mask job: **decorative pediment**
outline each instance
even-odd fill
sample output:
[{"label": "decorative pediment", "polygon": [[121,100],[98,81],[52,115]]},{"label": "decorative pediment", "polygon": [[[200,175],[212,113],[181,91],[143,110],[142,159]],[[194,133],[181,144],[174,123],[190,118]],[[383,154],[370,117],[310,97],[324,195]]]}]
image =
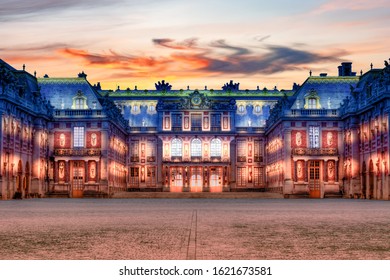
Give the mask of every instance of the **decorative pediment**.
[{"label": "decorative pediment", "polygon": [[157,105],[157,110],[209,110],[207,109],[214,110],[236,110],[236,103],[234,99],[225,98],[223,99],[214,99],[210,98],[203,93],[202,93],[197,90],[194,91],[187,96],[179,99],[175,98],[176,99],[160,99]]}]

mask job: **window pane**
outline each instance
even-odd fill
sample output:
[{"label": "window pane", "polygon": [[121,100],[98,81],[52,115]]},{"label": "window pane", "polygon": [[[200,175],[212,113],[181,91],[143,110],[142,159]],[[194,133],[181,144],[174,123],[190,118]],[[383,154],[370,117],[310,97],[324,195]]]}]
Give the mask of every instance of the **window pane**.
[{"label": "window pane", "polygon": [[74,147],[84,147],[84,127],[74,127],[74,132],[73,136],[74,140]]},{"label": "window pane", "polygon": [[222,149],[221,140],[219,139],[214,139],[211,141],[211,145],[210,152],[211,157],[221,157]]},{"label": "window pane", "polygon": [[201,157],[202,155],[201,140],[199,139],[193,139],[191,143],[191,156],[194,157]]},{"label": "window pane", "polygon": [[319,127],[317,126],[310,126],[309,129],[309,144],[310,148],[318,148],[320,147],[319,142]]},{"label": "window pane", "polygon": [[172,140],[171,155],[173,156],[177,156],[181,157],[182,155],[182,141],[179,139],[176,138]]}]

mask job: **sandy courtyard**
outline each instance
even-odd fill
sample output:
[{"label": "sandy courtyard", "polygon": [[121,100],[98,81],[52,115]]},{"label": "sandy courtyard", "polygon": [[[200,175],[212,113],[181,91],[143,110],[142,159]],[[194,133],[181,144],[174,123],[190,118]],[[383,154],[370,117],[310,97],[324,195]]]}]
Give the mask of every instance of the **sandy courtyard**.
[{"label": "sandy courtyard", "polygon": [[379,201],[330,199],[319,200],[301,199],[96,199],[31,199],[20,201],[0,201],[0,259],[196,259],[390,259],[390,201]]}]

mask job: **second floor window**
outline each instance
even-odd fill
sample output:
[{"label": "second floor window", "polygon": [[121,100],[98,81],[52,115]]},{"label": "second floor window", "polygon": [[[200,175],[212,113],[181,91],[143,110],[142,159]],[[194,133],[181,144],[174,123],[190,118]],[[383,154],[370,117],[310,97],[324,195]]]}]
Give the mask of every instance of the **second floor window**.
[{"label": "second floor window", "polygon": [[201,131],[202,125],[202,115],[200,114],[192,114],[191,117],[191,127],[193,131]]},{"label": "second floor window", "polygon": [[202,155],[202,144],[200,139],[196,138],[191,141],[191,156],[194,157],[201,157]]},{"label": "second floor window", "polygon": [[221,139],[216,138],[212,140],[211,139],[210,156],[213,157],[221,157],[222,151]]},{"label": "second floor window", "polygon": [[176,138],[172,140],[171,145],[171,156],[176,157],[181,157],[182,155],[182,141],[180,139]]},{"label": "second floor window", "polygon": [[84,127],[74,127],[74,131],[73,135],[74,145],[72,146],[77,147],[84,147]]},{"label": "second floor window", "polygon": [[319,140],[319,126],[310,126],[309,129],[309,147],[312,148],[318,148],[320,147]]},{"label": "second floor window", "polygon": [[172,116],[172,127],[179,128],[183,127],[182,126],[182,114],[180,113],[173,113]]}]

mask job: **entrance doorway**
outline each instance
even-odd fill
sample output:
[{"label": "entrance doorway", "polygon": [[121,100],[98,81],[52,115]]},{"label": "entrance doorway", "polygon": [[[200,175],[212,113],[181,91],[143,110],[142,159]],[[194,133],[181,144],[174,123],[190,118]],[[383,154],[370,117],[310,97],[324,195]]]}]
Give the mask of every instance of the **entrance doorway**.
[{"label": "entrance doorway", "polygon": [[202,175],[202,167],[192,167],[191,170],[190,189],[191,192],[202,192],[203,183],[202,180],[203,180]]},{"label": "entrance doorway", "polygon": [[211,167],[210,170],[210,192],[222,192],[222,180],[223,176],[222,171],[222,167]]},{"label": "entrance doorway", "polygon": [[72,171],[72,197],[75,198],[79,198],[83,197],[83,187],[84,176],[85,170],[84,161],[75,161],[73,162]]},{"label": "entrance doorway", "polygon": [[182,192],[183,186],[183,171],[181,167],[171,167],[171,174],[170,191],[173,192]]},{"label": "entrance doorway", "polygon": [[319,198],[321,197],[320,184],[320,161],[310,161],[309,164],[309,197],[312,198]]}]

